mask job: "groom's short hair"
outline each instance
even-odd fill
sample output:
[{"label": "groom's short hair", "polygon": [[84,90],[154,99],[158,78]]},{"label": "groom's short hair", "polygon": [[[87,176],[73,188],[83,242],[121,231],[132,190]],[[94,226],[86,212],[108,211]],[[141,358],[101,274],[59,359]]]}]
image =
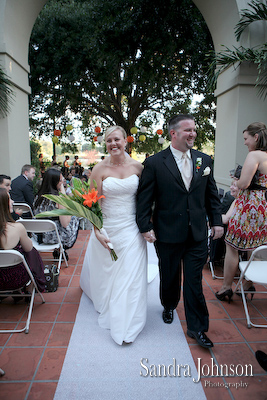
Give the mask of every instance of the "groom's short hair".
[{"label": "groom's short hair", "polygon": [[194,117],[192,115],[188,114],[180,114],[176,115],[171,118],[170,119],[168,125],[168,132],[170,132],[170,130],[175,129],[173,130],[177,129],[178,126],[181,121],[186,120],[194,120]]}]

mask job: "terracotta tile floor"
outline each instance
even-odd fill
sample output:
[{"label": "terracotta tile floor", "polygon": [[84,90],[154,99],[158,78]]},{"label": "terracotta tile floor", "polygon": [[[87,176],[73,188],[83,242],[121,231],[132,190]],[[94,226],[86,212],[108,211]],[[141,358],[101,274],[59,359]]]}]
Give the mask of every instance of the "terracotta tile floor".
[{"label": "terracotta tile floor", "polygon": [[[37,296],[30,326],[29,334],[22,333],[10,334],[0,334],[0,367],[5,370],[5,374],[0,380],[0,400],[49,400],[53,399],[77,312],[81,293],[79,286],[79,277],[90,231],[79,231],[78,239],[74,247],[69,252],[69,269],[62,265],[57,293],[45,293],[46,304],[42,304]],[[251,364],[253,368],[253,376],[218,377],[202,376],[201,381],[208,400],[248,399],[267,400],[267,373],[262,370],[255,359],[254,352],[259,348],[267,353],[267,330],[262,328],[247,329],[242,303],[236,295],[232,304],[218,301],[214,295],[221,285],[221,281],[212,279],[208,265],[204,269],[204,289],[210,315],[210,325],[209,336],[213,341],[215,345],[212,350],[207,350],[196,345],[193,339],[187,338],[196,366],[200,357],[202,365],[207,364],[202,373],[207,375],[207,366],[211,367],[211,358],[220,365],[240,364],[242,365]],[[23,303],[15,305],[11,299],[6,299],[0,305],[0,329],[22,325],[28,307]],[[267,295],[257,294],[250,305],[253,314],[258,320],[267,322]],[[184,331],[186,328],[183,305],[181,302],[177,309]],[[237,388],[233,386],[236,382],[241,385],[248,384],[247,388],[241,387]],[[226,388],[226,383],[232,386]],[[240,369],[237,373],[242,374]]]}]

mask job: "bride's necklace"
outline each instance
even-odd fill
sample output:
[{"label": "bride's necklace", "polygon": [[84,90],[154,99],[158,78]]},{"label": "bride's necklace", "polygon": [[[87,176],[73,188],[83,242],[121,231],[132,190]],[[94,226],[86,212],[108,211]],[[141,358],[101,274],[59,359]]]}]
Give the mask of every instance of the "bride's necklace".
[{"label": "bride's necklace", "polygon": [[114,163],[110,161],[110,165],[111,165],[115,167],[120,166],[126,163],[126,159],[125,157],[124,161],[123,161],[120,163]]}]

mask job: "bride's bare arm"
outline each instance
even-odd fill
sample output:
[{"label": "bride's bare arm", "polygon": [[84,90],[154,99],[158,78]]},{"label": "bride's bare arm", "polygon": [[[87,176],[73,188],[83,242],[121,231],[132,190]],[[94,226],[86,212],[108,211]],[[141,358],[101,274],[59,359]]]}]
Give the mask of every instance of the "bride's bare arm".
[{"label": "bride's bare arm", "polygon": [[[93,180],[95,180],[95,181],[97,185],[98,196],[102,195],[102,184],[104,172],[104,167],[102,163],[99,163],[93,168],[92,173],[90,177],[90,185],[91,189],[94,188]],[[110,249],[108,245],[109,239],[96,228],[94,226],[94,231],[97,238],[104,247],[110,251]],[[100,207],[101,205],[101,198],[99,201]]]}]

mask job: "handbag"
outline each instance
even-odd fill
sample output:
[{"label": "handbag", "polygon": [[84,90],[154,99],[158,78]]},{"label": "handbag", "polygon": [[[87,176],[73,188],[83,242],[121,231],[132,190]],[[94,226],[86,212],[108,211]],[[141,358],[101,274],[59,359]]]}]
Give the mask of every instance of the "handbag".
[{"label": "handbag", "polygon": [[54,264],[50,265],[46,265],[44,269],[45,279],[45,288],[46,292],[54,292],[57,290],[58,286],[59,268]]}]

